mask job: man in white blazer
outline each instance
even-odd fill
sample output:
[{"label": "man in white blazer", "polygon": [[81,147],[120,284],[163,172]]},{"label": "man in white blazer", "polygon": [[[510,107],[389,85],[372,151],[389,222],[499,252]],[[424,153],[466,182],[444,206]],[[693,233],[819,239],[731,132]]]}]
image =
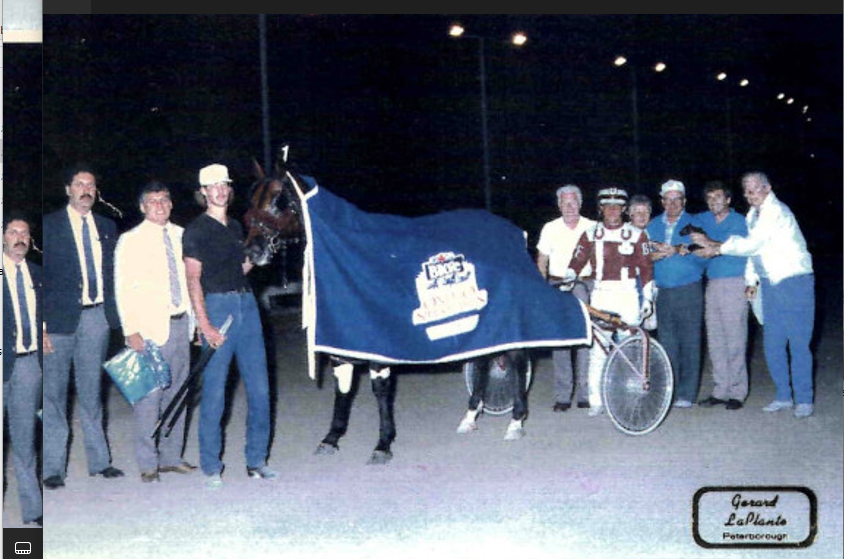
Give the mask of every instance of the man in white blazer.
[{"label": "man in white blazer", "polygon": [[186,474],[197,468],[182,459],[185,428],[185,414],[181,415],[168,436],[162,431],[157,440],[150,437],[158,420],[188,376],[190,361],[191,308],[182,253],[183,228],[169,221],[173,205],[167,185],[152,180],[141,188],[138,198],[139,207],[145,218],[143,222],[120,236],[115,253],[115,295],[126,345],[137,351],[144,351],[145,340],[150,340],[159,346],[171,372],[171,386],[165,390],[157,389],[134,404],[135,430],[135,451],[142,483],[159,482],[159,473],[170,472]]}]

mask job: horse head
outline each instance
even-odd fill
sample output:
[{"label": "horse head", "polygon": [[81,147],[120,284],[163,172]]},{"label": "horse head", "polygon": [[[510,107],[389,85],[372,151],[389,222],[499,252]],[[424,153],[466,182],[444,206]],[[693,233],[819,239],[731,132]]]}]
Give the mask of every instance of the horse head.
[{"label": "horse head", "polygon": [[286,242],[300,242],[304,230],[301,218],[302,213],[299,198],[289,172],[283,172],[276,166],[274,175],[267,175],[259,163],[253,158],[253,168],[256,180],[250,187],[249,198],[250,207],[243,218],[248,231],[247,238],[245,242],[246,252],[252,262],[259,267],[269,263]]}]

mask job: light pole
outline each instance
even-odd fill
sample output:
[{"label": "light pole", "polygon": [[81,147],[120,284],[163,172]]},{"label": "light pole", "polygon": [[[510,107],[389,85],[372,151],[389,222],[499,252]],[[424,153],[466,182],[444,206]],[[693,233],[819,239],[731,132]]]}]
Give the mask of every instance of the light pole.
[{"label": "light pole", "polygon": [[[487,98],[485,40],[483,36],[467,34],[462,26],[455,24],[449,30],[449,35],[456,38],[470,38],[478,41],[479,74],[480,92],[481,131],[483,154],[484,201],[486,211],[492,211],[491,177],[491,171],[488,124],[488,103]],[[512,45],[521,46],[527,41],[525,33],[518,32],[512,36]]]},{"label": "light pole", "polygon": [[[640,185],[640,162],[639,117],[638,94],[638,83],[636,66],[632,63],[629,67],[631,72],[631,104],[632,108],[633,140],[634,176],[635,186],[637,190]],[[624,66],[628,61],[626,57],[622,56],[617,56],[613,63],[617,67]],[[658,62],[653,66],[653,70],[658,73],[665,71],[667,67],[664,62]]]},{"label": "light pole", "polygon": [[267,61],[266,22],[266,15],[259,13],[259,39],[260,61],[261,85],[262,111],[262,128],[263,144],[264,168],[268,173],[272,168],[272,163],[270,153],[269,97],[268,84]]},{"label": "light pole", "polygon": [[[734,150],[732,106],[732,92],[727,73],[721,72],[716,75],[716,79],[724,84],[726,89],[725,98],[725,115],[726,137],[727,165],[728,177],[732,180],[734,169]],[[749,84],[749,79],[743,78],[738,83],[740,87],[747,87]]]}]

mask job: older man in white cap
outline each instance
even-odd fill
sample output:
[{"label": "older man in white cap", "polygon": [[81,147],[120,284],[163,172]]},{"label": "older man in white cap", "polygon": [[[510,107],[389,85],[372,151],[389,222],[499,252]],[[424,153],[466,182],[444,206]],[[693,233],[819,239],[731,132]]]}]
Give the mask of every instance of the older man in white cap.
[{"label": "older man in white cap", "polygon": [[[591,266],[594,283],[590,304],[597,309],[617,313],[628,324],[637,325],[653,312],[653,273],[646,232],[622,220],[628,198],[627,191],[612,187],[599,190],[598,198],[601,221],[583,233],[574,250],[565,278],[569,282],[573,282],[587,265]],[[594,343],[590,353],[589,372],[589,384],[590,416],[600,415],[603,411],[600,379],[606,356],[603,350]],[[643,285],[641,305],[638,284]]]},{"label": "older man in white cap", "polygon": [[654,275],[659,294],[659,314],[658,337],[668,355],[674,369],[676,398],[673,407],[688,409],[697,398],[700,377],[704,298],[702,277],[706,266],[704,258],[688,253],[687,247],[692,240],[684,229],[687,225],[696,225],[695,217],[685,212],[686,192],[683,182],[671,179],[662,184],[660,191],[664,212],[652,219],[647,228],[647,232],[655,248],[654,259]]}]

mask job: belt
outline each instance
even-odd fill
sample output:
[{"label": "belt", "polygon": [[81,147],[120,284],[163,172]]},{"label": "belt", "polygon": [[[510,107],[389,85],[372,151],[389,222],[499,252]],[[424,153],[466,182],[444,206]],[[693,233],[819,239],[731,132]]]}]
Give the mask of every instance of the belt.
[{"label": "belt", "polygon": [[16,353],[16,357],[23,357],[33,355],[38,353],[37,349],[32,351],[26,352],[18,352]]},{"label": "belt", "polygon": [[83,305],[83,310],[86,310],[95,308],[103,305],[103,303],[101,301],[100,303],[96,303],[89,305]]},{"label": "belt", "polygon": [[171,320],[175,320],[179,319],[183,317],[187,314],[187,311],[183,311],[183,312],[169,316]]},{"label": "belt", "polygon": [[251,293],[252,292],[251,288],[247,287],[243,287],[238,289],[224,292],[217,292],[212,294],[219,294],[223,295],[234,294]]}]

